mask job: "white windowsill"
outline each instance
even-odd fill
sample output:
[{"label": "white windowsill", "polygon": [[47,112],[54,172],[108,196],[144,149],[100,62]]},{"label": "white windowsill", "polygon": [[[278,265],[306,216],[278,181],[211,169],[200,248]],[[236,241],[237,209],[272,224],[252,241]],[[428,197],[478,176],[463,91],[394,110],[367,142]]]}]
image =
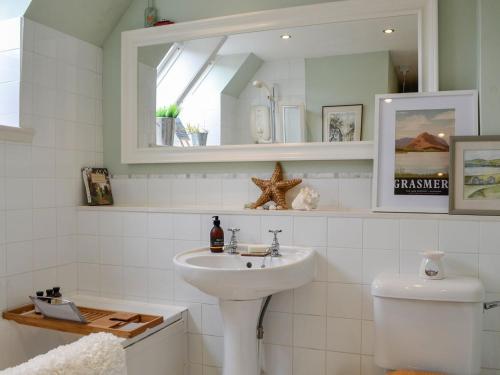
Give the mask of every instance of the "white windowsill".
[{"label": "white windowsill", "polygon": [[33,139],[34,133],[34,129],[14,127],[10,126],[0,125],[0,141],[6,141],[26,143],[31,143]]}]

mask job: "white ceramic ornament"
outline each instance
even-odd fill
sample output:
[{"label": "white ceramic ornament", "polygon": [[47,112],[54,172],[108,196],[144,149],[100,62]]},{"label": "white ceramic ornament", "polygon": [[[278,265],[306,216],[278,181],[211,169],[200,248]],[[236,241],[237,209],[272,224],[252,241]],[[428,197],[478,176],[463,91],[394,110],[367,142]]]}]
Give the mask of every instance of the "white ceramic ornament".
[{"label": "white ceramic ornament", "polygon": [[311,210],[317,208],[320,197],[319,193],[309,187],[305,187],[300,189],[299,193],[293,201],[292,204],[292,208],[296,210]]}]

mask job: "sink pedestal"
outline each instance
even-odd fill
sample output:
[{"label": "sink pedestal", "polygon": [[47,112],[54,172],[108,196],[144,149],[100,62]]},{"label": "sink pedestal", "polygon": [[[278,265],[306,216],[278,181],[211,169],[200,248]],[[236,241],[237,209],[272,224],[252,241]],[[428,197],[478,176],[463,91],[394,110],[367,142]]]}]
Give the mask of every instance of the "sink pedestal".
[{"label": "sink pedestal", "polygon": [[230,300],[220,300],[219,303],[223,320],[224,332],[224,354],[223,375],[260,375],[260,370],[258,360],[258,341],[256,336],[258,319],[260,314],[262,303],[262,298],[255,300],[238,301]]}]

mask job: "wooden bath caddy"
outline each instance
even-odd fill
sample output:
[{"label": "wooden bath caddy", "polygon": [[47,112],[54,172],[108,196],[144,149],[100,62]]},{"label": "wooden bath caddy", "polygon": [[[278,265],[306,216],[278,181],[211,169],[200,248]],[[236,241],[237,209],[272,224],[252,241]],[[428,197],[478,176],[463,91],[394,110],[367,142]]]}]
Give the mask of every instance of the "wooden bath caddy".
[{"label": "wooden bath caddy", "polygon": [[[7,320],[12,320],[20,324],[43,328],[84,335],[100,332],[108,332],[120,337],[127,338],[131,338],[143,333],[146,329],[154,327],[163,322],[163,316],[150,315],[98,309],[83,307],[78,307],[81,314],[88,323],[82,323],[65,320],[47,318],[40,314],[35,313],[33,304],[29,304],[3,313],[3,318]],[[131,326],[127,328],[128,324],[132,324]]]}]

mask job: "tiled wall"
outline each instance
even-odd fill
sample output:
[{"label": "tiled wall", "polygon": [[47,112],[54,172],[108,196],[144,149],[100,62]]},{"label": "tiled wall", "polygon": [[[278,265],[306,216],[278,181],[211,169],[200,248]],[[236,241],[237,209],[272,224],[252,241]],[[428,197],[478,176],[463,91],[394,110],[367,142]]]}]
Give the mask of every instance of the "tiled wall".
[{"label": "tiled wall", "polygon": [[[259,196],[261,191],[251,180],[252,175],[232,173],[226,174],[198,174],[134,176],[121,175],[112,177],[112,187],[115,204],[127,206],[176,207],[204,207],[243,208],[245,203],[254,202]],[[310,173],[289,175],[288,178],[297,177],[302,178],[302,184],[289,191],[286,198],[289,204],[298,193],[301,187],[308,186],[316,190],[320,195],[319,209],[367,209],[371,207],[371,173]],[[269,174],[264,174],[256,177],[269,178]]]},{"label": "tiled wall", "polygon": [[[223,228],[234,226],[241,227],[240,242],[271,243],[268,229],[281,228],[281,244],[312,246],[318,253],[318,273],[315,281],[301,288],[274,296],[265,320],[265,367],[269,374],[317,375],[353,375],[383,374],[373,363],[373,329],[370,284],[374,276],[381,272],[417,272],[420,261],[420,250],[437,249],[446,251],[445,265],[449,274],[477,276],[483,280],[490,300],[500,297],[500,251],[500,220],[428,215],[407,215],[311,213],[280,213],[252,211],[221,215]],[[99,295],[187,305],[190,311],[189,334],[190,375],[219,374],[222,363],[223,344],[221,316],[215,299],[200,292],[180,279],[173,270],[172,257],[178,252],[207,244],[213,212],[194,213],[163,212],[147,209],[132,212],[121,209],[102,209],[83,208],[78,211],[79,242],[78,249],[78,283],[80,291]],[[500,370],[500,362],[497,353],[500,348],[500,312],[492,310],[486,313],[483,337],[483,367]],[[485,370],[484,374],[496,374],[495,370]]]},{"label": "tiled wall", "polygon": [[[74,291],[77,287],[76,245],[77,241],[76,208],[81,202],[81,185],[80,166],[102,164],[101,79],[101,49],[25,19],[23,34],[20,119],[22,127],[34,128],[35,132],[32,144],[10,143],[0,143],[0,310],[22,304],[33,291],[60,285],[65,292]],[[25,359],[25,353],[18,339],[19,333],[4,321],[0,321],[0,369],[8,365]]]},{"label": "tiled wall", "polygon": [[20,78],[21,33],[22,21],[19,17],[14,19],[0,21],[0,99],[0,125],[10,126],[19,127],[19,100]]}]

